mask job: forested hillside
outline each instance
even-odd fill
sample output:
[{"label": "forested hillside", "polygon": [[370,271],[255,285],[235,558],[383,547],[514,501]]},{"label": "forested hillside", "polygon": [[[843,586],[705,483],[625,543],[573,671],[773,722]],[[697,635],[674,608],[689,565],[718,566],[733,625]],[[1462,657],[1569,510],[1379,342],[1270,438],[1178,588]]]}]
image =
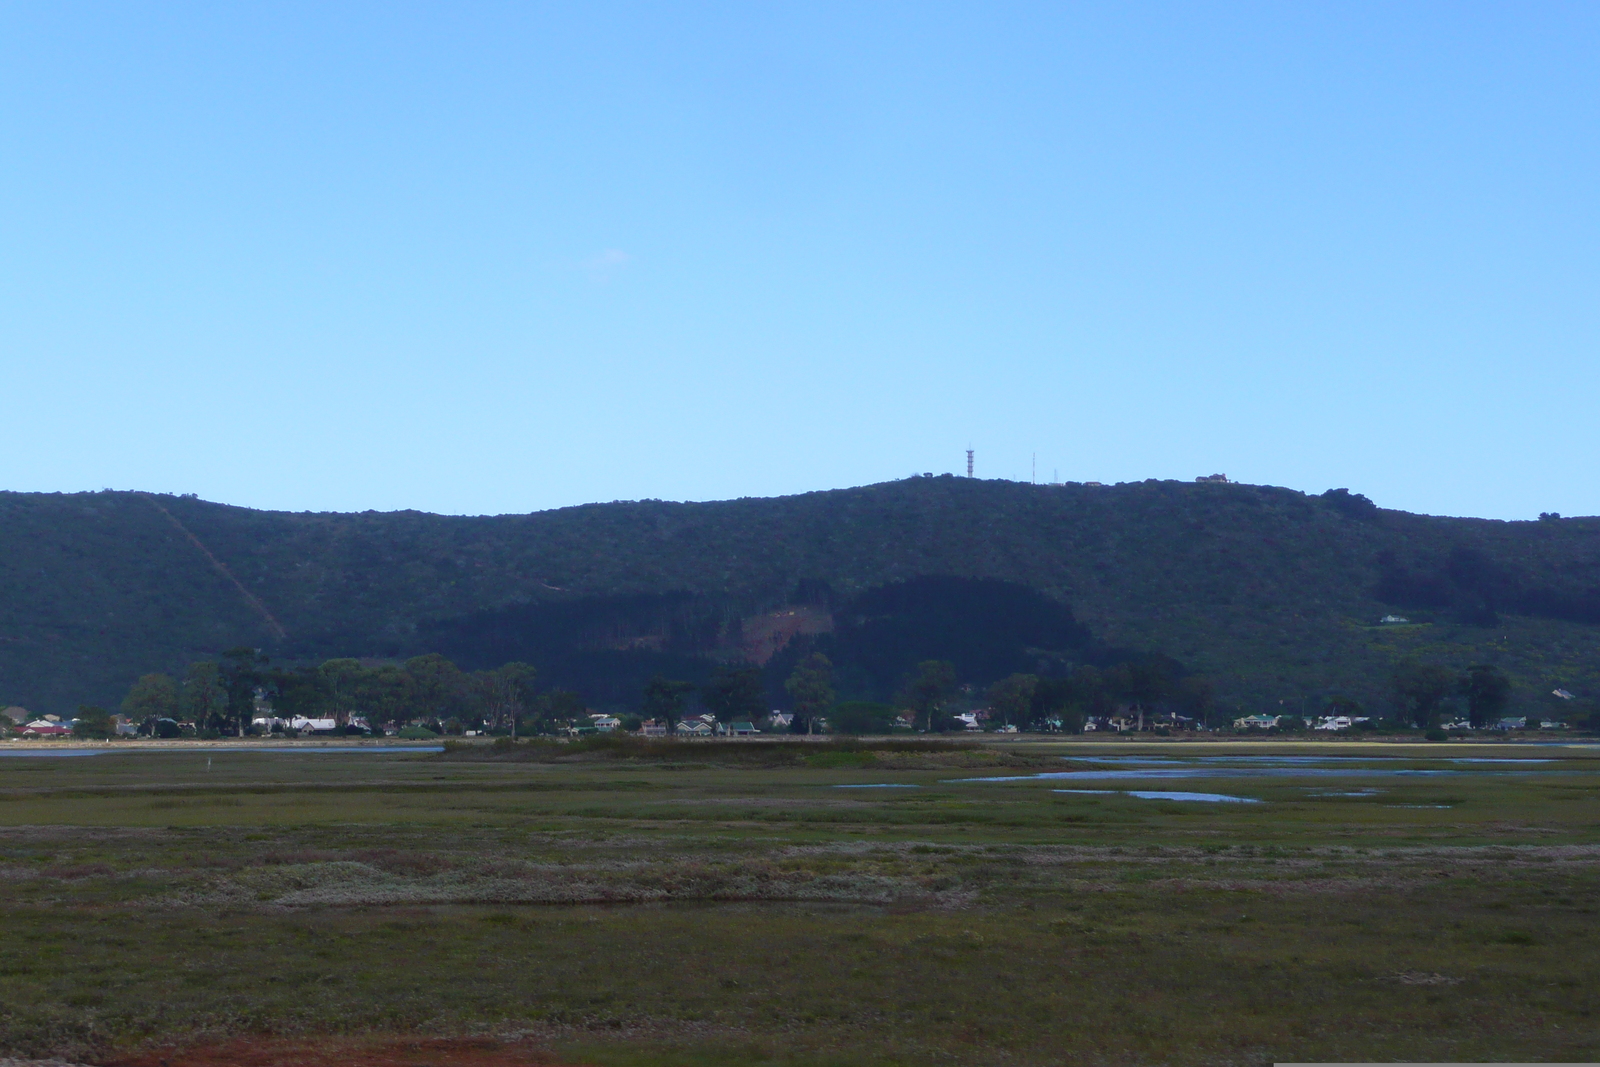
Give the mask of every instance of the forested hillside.
[{"label": "forested hillside", "polygon": [[[1559,686],[1585,697],[1600,690],[1600,519],[1512,522],[1428,517],[1378,509],[1353,493],[1310,495],[1273,487],[1152,481],[1111,486],[1041,486],[945,476],[790,497],[687,504],[647,501],[589,505],[527,515],[469,518],[414,513],[298,514],[255,511],[178,497],[134,493],[0,494],[0,701],[49,712],[89,701],[113,704],[139,673],[171,670],[234,645],[258,646],[277,661],[445,651],[467,664],[546,643],[583,648],[628,676],[652,663],[767,658],[788,640],[851,623],[832,616],[875,587],[919,575],[982,577],[1019,583],[1070,607],[1069,615],[1102,645],[1162,651],[1214,680],[1223,702],[1254,710],[1340,693],[1379,702],[1391,664],[1408,656],[1453,666],[1497,662],[1516,680],[1523,703]],[[1377,625],[1396,611],[1412,624]]]}]

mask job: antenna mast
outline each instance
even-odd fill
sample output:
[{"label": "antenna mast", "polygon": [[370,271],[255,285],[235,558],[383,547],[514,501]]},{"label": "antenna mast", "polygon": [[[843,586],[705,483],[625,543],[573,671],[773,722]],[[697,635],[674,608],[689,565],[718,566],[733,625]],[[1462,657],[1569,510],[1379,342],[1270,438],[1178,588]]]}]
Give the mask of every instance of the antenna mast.
[{"label": "antenna mast", "polygon": [[967,463],[967,467],[966,471],[968,479],[974,477],[974,449],[966,449]]}]

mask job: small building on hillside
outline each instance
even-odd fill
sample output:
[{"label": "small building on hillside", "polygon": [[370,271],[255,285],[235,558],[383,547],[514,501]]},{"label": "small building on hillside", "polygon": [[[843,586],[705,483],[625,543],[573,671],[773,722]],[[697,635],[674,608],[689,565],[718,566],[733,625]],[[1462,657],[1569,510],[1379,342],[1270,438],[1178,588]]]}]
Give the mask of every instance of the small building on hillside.
[{"label": "small building on hillside", "polygon": [[9,706],[0,711],[0,715],[15,725],[19,726],[29,721],[32,717],[31,713],[25,708],[20,706]]}]

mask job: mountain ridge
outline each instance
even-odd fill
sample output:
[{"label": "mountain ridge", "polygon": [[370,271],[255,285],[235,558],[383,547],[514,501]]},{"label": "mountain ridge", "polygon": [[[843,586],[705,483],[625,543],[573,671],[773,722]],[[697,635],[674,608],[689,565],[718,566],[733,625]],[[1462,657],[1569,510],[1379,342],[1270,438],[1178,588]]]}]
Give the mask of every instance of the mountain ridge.
[{"label": "mountain ridge", "polygon": [[[1381,701],[1388,669],[1401,659],[1500,663],[1517,680],[1523,701],[1557,686],[1586,695],[1600,689],[1593,664],[1600,663],[1600,519],[1503,520],[1424,516],[1382,509],[1345,490],[1316,496],[1278,487],[1148,480],[1111,486],[1033,484],[943,476],[778,497],[706,502],[639,501],[581,505],[522,515],[463,517],[416,512],[302,513],[260,511],[180,496],[125,492],[0,495],[0,699],[42,710],[115,701],[133,678],[244,643],[282,659],[425,652],[425,635],[485,612],[606,597],[690,595],[730,618],[748,619],[792,607],[810,587],[841,600],[900,579],[940,575],[1013,581],[1066,604],[1099,640],[1122,647],[1163,651],[1215,680],[1222,699],[1250,711],[1337,693]],[[1396,611],[1411,613],[1416,625],[1379,627],[1377,620]]]}]

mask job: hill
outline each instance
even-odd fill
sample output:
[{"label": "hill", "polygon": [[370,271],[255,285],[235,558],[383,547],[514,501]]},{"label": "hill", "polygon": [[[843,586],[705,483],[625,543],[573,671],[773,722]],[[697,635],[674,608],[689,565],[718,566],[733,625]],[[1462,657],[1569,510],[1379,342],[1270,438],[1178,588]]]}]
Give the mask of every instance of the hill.
[{"label": "hill", "polygon": [[[766,660],[835,625],[868,594],[916,576],[980,577],[1023,587],[1070,610],[1053,625],[1068,645],[1160,650],[1213,679],[1224,702],[1254,711],[1340,693],[1380,701],[1388,667],[1407,656],[1453,665],[1494,661],[1514,677],[1524,703],[1558,686],[1582,695],[1600,692],[1600,519],[1512,522],[1422,516],[1377,508],[1347,491],[1316,496],[1268,486],[1169,482],[1044,486],[943,476],[788,497],[703,503],[613,502],[508,517],[448,517],[418,513],[280,514],[144,493],[0,494],[0,700],[42,711],[116,701],[140,672],[170,670],[235,645],[259,646],[277,661],[446,651],[468,665],[560,647],[551,668],[629,680],[665,664],[691,674],[714,660]],[[1398,611],[1411,623],[1380,626],[1378,619]]]}]

